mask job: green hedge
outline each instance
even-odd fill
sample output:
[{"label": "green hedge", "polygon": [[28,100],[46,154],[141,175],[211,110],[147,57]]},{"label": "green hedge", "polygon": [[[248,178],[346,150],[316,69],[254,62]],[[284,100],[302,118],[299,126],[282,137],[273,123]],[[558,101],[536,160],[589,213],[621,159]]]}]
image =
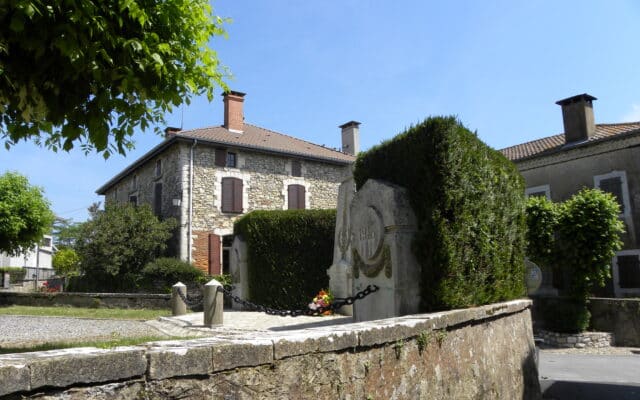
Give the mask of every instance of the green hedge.
[{"label": "green hedge", "polygon": [[335,210],[286,210],[284,211],[254,211],[239,219],[234,226],[234,233],[242,236],[247,243],[248,251],[248,267],[250,300],[270,307],[285,309],[305,307],[320,289],[328,287],[328,277],[326,271],[332,263],[333,248],[336,214]]},{"label": "green hedge", "polygon": [[533,301],[538,302],[538,306],[544,325],[544,329],[555,332],[566,333],[576,333],[586,331],[589,325],[591,316],[587,303],[583,301],[568,297],[555,297],[551,298],[537,298]]},{"label": "green hedge", "polygon": [[516,167],[500,153],[488,147],[453,117],[433,117],[358,156],[354,172],[357,188],[361,187],[368,179],[385,180],[407,188],[414,211],[418,220],[418,229],[412,249],[422,267],[421,292],[423,311],[431,311],[465,307],[513,299],[524,295],[524,251],[525,215],[524,182]]},{"label": "green hedge", "polygon": [[0,273],[9,272],[10,276],[10,283],[15,283],[19,281],[21,281],[25,279],[26,270],[24,268],[20,267],[0,267]]}]

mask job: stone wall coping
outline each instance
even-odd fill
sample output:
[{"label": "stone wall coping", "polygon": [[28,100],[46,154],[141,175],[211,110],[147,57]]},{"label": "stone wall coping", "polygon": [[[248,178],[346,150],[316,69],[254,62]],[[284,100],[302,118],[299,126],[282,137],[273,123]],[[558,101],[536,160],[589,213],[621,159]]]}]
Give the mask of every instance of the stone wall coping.
[{"label": "stone wall coping", "polygon": [[35,297],[46,298],[54,296],[67,297],[86,297],[90,298],[94,297],[107,298],[138,298],[145,299],[143,298],[158,299],[170,299],[172,294],[158,294],[136,293],[95,293],[73,292],[31,292],[27,293],[23,292],[3,292],[9,295],[19,297]]},{"label": "stone wall coping", "polygon": [[531,300],[523,299],[472,308],[414,315],[340,325],[326,326],[289,331],[225,331],[218,328],[214,333],[215,337],[150,342],[143,345],[122,347],[107,350],[94,348],[80,348],[0,355],[0,396],[18,392],[27,392],[46,387],[66,387],[78,384],[102,383],[127,379],[144,378],[154,380],[183,376],[204,375],[237,368],[270,364],[277,360],[304,354],[350,350],[360,347],[370,347],[414,338],[424,332],[435,330],[452,330],[462,326],[479,324],[484,321],[525,311],[531,307]]}]

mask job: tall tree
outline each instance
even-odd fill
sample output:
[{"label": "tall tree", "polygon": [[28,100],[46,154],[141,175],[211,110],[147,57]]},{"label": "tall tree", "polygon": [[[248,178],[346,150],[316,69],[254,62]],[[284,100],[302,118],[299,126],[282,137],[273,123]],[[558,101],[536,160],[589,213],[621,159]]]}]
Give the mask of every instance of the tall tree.
[{"label": "tall tree", "polygon": [[135,127],[145,130],[151,126],[158,133],[164,123],[164,114],[182,103],[189,103],[191,96],[205,94],[211,100],[216,86],[226,87],[223,81],[228,72],[219,63],[216,52],[208,47],[210,38],[225,34],[223,27],[225,20],[214,15],[208,0],[93,0],[73,1],[7,0],[0,3],[0,137],[7,148],[21,140],[32,140],[53,150],[69,150],[79,144],[86,152],[95,150],[107,157],[115,151],[123,154],[133,146],[132,137]]},{"label": "tall tree", "polygon": [[0,177],[0,252],[5,252],[11,254],[16,254],[33,246],[42,239],[43,235],[49,232],[53,222],[54,216],[49,207],[49,203],[40,188],[29,184],[27,178],[17,173],[8,172]]}]

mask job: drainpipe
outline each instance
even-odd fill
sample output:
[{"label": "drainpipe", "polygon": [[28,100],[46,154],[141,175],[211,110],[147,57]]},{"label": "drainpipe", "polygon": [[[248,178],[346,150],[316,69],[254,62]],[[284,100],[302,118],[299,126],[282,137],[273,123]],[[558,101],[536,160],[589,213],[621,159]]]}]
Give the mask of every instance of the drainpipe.
[{"label": "drainpipe", "polygon": [[193,207],[193,183],[194,175],[193,168],[194,150],[197,144],[197,139],[194,139],[192,145],[190,149],[189,172],[189,199],[188,210],[189,214],[188,221],[188,242],[187,261],[191,264],[192,254],[192,229]]}]

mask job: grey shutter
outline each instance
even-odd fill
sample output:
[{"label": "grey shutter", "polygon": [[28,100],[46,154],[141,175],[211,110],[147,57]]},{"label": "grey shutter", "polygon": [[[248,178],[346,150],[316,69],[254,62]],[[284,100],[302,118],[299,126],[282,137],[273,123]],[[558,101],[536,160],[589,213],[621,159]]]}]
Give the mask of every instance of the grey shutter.
[{"label": "grey shutter", "polygon": [[238,213],[242,213],[243,206],[242,199],[243,183],[241,179],[233,178],[233,211]]},{"label": "grey shutter", "polygon": [[215,166],[224,167],[226,166],[226,161],[227,153],[225,149],[215,149],[215,160],[214,162]]},{"label": "grey shutter", "polygon": [[301,185],[288,185],[288,209],[305,209],[305,187]]},{"label": "grey shutter", "polygon": [[604,179],[599,182],[599,187],[602,191],[607,192],[613,194],[620,206],[620,212],[623,213],[625,212],[623,199],[622,192],[622,181],[620,177],[614,177],[612,178]]},{"label": "grey shutter", "polygon": [[297,185],[298,187],[297,193],[298,199],[298,208],[300,209],[304,209],[306,208],[305,201],[305,187],[301,185]]},{"label": "grey shutter", "polygon": [[628,256],[618,256],[617,259],[619,282],[620,288],[640,288],[640,260],[637,255],[630,255]]},{"label": "grey shutter", "polygon": [[302,176],[301,171],[301,165],[300,161],[294,160],[293,160],[291,166],[292,164],[292,176],[296,177],[300,177]]},{"label": "grey shutter", "polygon": [[154,203],[154,211],[155,215],[160,216],[162,211],[162,183],[157,183],[155,184]]},{"label": "grey shutter", "polygon": [[233,178],[223,178],[221,181],[222,191],[221,198],[222,196],[221,203],[221,208],[222,212],[233,212],[233,192],[234,194],[233,185]]}]

